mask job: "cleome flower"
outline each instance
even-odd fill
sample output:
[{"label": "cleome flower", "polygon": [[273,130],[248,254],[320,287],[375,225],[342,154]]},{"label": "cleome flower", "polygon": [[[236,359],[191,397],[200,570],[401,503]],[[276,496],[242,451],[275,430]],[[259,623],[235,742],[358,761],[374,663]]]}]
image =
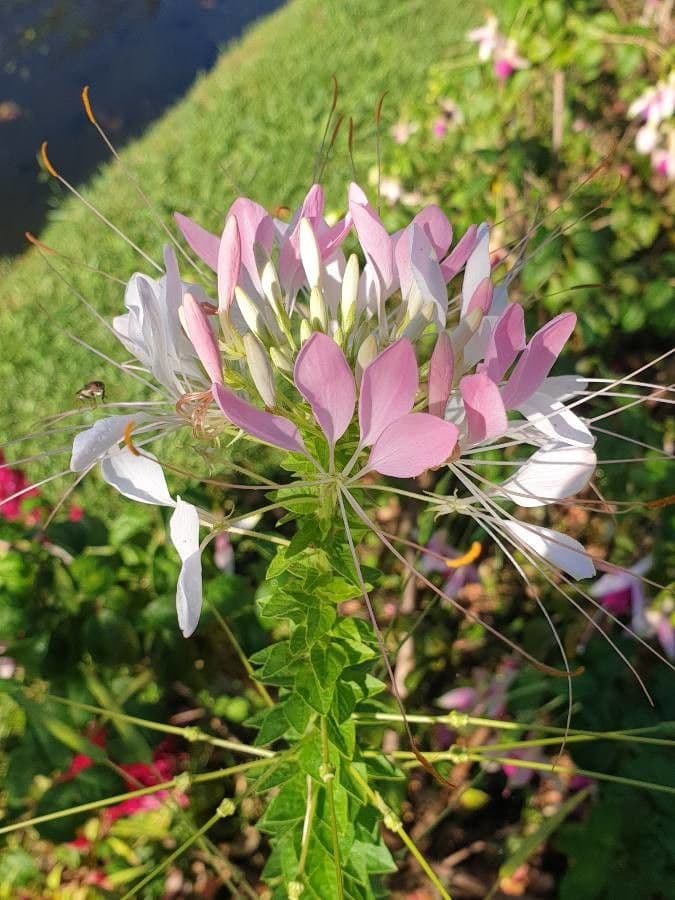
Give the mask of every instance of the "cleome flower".
[{"label": "cleome flower", "polygon": [[[390,235],[360,186],[350,185],[344,217],[328,226],[322,187],[314,185],[286,224],[246,197],[234,200],[219,237],[179,213],[175,219],[192,252],[215,274],[200,286],[182,279],[174,251],[167,247],[160,279],[134,274],[125,290],[125,313],[113,320],[112,329],[134,362],[123,366],[150,387],[159,399],[133,403],[79,431],[72,442],[70,469],[80,478],[97,466],[104,480],[128,499],[171,509],[170,535],[181,561],[176,597],[179,626],[186,637],[197,628],[202,602],[201,552],[211,540],[246,531],[249,514],[229,517],[196,507],[169,491],[162,462],[148,448],[181,427],[190,429],[195,445],[245,439],[296,455],[308,480],[302,485],[321,487],[348,529],[348,508],[409,566],[365,512],[360,497],[372,489],[404,493],[426,504],[437,516],[465,514],[477,521],[524,576],[518,554],[570,597],[576,591],[595,601],[573,583],[596,573],[593,562],[580,543],[568,535],[525,520],[522,511],[565,501],[586,488],[596,468],[592,423],[577,414],[576,407],[607,389],[589,391],[586,379],[550,373],[575,328],[575,315],[563,312],[526,339],[524,307],[509,301],[508,286],[519,270],[520,260],[502,282],[494,280],[487,224],[472,225],[453,246],[453,228],[441,209],[432,204],[417,214],[406,227]],[[455,477],[453,494],[420,493],[377,478],[407,480],[444,467]],[[496,483],[480,475],[487,451],[509,449],[510,454],[498,463],[513,470]],[[242,469],[244,481],[228,485],[228,498],[249,487],[250,472]]]}]

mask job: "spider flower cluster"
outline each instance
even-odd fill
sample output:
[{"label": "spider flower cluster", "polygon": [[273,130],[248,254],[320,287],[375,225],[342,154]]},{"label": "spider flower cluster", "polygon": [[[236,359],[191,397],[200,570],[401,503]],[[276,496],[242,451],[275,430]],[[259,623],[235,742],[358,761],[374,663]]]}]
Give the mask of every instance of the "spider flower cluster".
[{"label": "spider flower cluster", "polygon": [[[507,287],[518,266],[498,284],[493,280],[487,224],[472,226],[456,242],[447,216],[436,205],[425,208],[403,229],[390,235],[362,190],[352,183],[344,217],[329,226],[324,215],[324,190],[315,184],[287,223],[279,220],[254,201],[240,197],[231,205],[220,237],[178,213],[175,220],[192,251],[215,275],[213,297],[202,287],[183,280],[172,248],[165,250],[165,273],[158,279],[134,274],[125,291],[126,312],[112,321],[116,336],[165,397],[166,406],[141,406],[128,414],[109,416],[77,434],[72,447],[71,469],[81,474],[99,465],[103,479],[131,500],[173,508],[169,533],[182,562],[177,589],[178,620],[186,637],[197,627],[202,601],[201,551],[210,537],[223,533],[233,521],[201,509],[170,493],[160,462],[145,446],[181,427],[191,429],[195,442],[212,441],[224,449],[229,439],[243,438],[295,455],[300,470],[324,488],[325,503],[362,512],[350,494],[363,478],[411,479],[450,466],[456,485],[453,495],[416,494],[440,516],[453,512],[474,517],[500,545],[509,544],[530,559],[578,580],[594,575],[594,565],[582,546],[569,536],[515,517],[516,507],[540,507],[570,497],[587,486],[596,465],[591,430],[567,402],[584,394],[584,379],[549,374],[575,327],[575,315],[563,312],[527,338],[523,307],[508,300]],[[508,479],[490,484],[472,466],[484,451],[505,446],[526,448],[527,454]],[[200,545],[200,529],[208,530]]]}]

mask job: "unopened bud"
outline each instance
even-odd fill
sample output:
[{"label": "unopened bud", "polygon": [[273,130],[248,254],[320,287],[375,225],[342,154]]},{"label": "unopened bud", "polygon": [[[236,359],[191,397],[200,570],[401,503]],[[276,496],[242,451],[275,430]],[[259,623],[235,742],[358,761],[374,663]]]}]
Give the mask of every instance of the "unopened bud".
[{"label": "unopened bud", "polygon": [[345,335],[341,327],[335,322],[331,322],[331,334],[335,342],[340,346],[344,346],[345,339]]},{"label": "unopened bud", "polygon": [[236,806],[230,798],[226,798],[222,800],[217,809],[217,814],[221,817],[226,818],[231,816],[235,814],[236,810]]},{"label": "unopened bud", "polygon": [[342,327],[345,334],[349,333],[353,327],[355,320],[358,295],[359,277],[359,268],[358,259],[355,254],[351,254],[347,262],[344,273],[342,282],[341,301],[341,315]]},{"label": "unopened bud", "polygon": [[302,217],[299,227],[299,234],[300,256],[310,289],[320,286],[322,264],[318,244],[311,224],[308,219]]},{"label": "unopened bud", "polygon": [[309,321],[305,318],[302,318],[300,325],[300,339],[301,345],[305,343],[312,335],[313,331]]},{"label": "unopened bud", "polygon": [[288,896],[289,900],[299,900],[299,899],[304,891],[304,887],[302,883],[297,881],[292,881],[288,883]]},{"label": "unopened bud", "polygon": [[324,297],[320,288],[316,286],[311,289],[309,304],[310,320],[313,327],[322,331],[326,332],[328,328],[328,313]]},{"label": "unopened bud", "polygon": [[266,330],[261,312],[251,298],[238,286],[235,289],[236,301],[247,326],[254,335],[260,340],[264,342],[267,337]]},{"label": "unopened bud", "polygon": [[275,266],[271,260],[268,260],[263,269],[261,277],[261,283],[263,292],[266,298],[276,313],[282,305],[282,292]]},{"label": "unopened bud", "polygon": [[378,351],[377,342],[374,335],[370,333],[360,346],[357,355],[355,371],[357,382],[360,383],[364,369],[376,358]]},{"label": "unopened bud", "polygon": [[407,297],[405,298],[408,316],[412,321],[422,310],[424,303],[424,298],[415,280],[413,280],[410,287]]},{"label": "unopened bud", "polygon": [[275,403],[275,395],[273,374],[269,358],[264,348],[258,339],[253,334],[249,333],[243,336],[244,347],[248,368],[256,388],[266,407],[271,408]]},{"label": "unopened bud", "polygon": [[293,374],[294,368],[292,359],[284,349],[275,347],[271,347],[269,352],[272,363],[276,368],[289,374]]}]

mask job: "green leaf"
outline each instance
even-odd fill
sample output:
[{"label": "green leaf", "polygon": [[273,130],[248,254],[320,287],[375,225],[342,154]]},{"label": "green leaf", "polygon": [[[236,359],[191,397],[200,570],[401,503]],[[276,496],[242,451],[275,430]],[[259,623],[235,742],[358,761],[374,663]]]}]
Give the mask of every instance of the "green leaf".
[{"label": "green leaf", "polygon": [[330,708],[338,680],[347,662],[347,658],[340,644],[315,644],[310,651],[308,660],[304,661],[297,670],[295,681],[296,689],[311,707],[321,714],[327,713]]}]

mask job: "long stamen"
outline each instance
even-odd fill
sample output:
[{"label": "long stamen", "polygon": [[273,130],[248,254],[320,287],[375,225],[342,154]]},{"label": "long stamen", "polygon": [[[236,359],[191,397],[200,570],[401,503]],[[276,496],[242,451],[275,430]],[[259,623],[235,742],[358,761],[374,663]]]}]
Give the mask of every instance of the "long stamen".
[{"label": "long stamen", "polygon": [[100,136],[123,172],[127,175],[135,189],[164,233],[187,262],[203,276],[206,275],[204,271],[185,249],[181,242],[175,237],[142,188],[135,174],[128,168],[97,120],[92,109],[89,93],[89,86],[85,85],[81,93],[82,102],[88,119]]},{"label": "long stamen", "polygon": [[47,156],[47,143],[45,140],[41,147],[41,157],[46,171],[82,202],[85,206],[89,210],[109,228],[128,245],[133,249],[158,271],[162,272],[162,268],[133,241],[129,238],[88,200],[71,184],[57,171]]}]

